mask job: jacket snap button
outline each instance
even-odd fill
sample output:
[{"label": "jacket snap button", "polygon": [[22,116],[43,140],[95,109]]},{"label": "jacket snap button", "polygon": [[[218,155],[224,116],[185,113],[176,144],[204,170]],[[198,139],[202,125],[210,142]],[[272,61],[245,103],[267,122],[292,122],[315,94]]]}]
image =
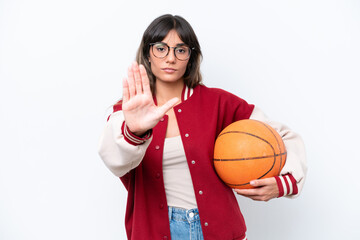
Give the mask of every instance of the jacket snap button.
[{"label": "jacket snap button", "polygon": [[164,236],[163,239],[166,240],[169,238],[166,236]]},{"label": "jacket snap button", "polygon": [[164,118],[161,118],[160,121],[164,121]]},{"label": "jacket snap button", "polygon": [[208,226],[208,223],[206,222],[205,221],[204,226]]},{"label": "jacket snap button", "polygon": [[199,193],[201,196],[203,193],[203,191],[200,190]]},{"label": "jacket snap button", "polygon": [[159,206],[160,209],[163,209],[164,207],[163,203],[162,205],[161,203]]},{"label": "jacket snap button", "polygon": [[185,137],[189,137],[189,134],[187,133],[186,132]]},{"label": "jacket snap button", "polygon": [[157,144],[155,147],[156,150],[159,150],[160,148],[159,144],[158,146]]},{"label": "jacket snap button", "polygon": [[191,163],[194,164],[195,164],[195,160],[192,160]]},{"label": "jacket snap button", "polygon": [[156,173],[156,178],[160,178],[160,173]]},{"label": "jacket snap button", "polygon": [[180,109],[178,109],[179,114],[182,110]]}]

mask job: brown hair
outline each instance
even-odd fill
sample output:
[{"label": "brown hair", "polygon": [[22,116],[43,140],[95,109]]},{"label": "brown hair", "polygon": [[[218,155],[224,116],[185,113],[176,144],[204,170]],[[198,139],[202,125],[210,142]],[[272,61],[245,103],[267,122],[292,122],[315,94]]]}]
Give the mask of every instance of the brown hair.
[{"label": "brown hair", "polygon": [[200,64],[202,59],[202,55],[199,43],[197,37],[190,24],[183,18],[180,16],[167,14],[161,16],[157,18],[148,26],[143,35],[140,46],[139,46],[136,57],[136,61],[140,64],[144,65],[148,75],[150,82],[151,89],[153,94],[155,93],[155,82],[156,78],[152,72],[149,60],[150,44],[161,41],[165,38],[169,31],[174,29],[177,33],[182,41],[191,48],[193,48],[191,54],[185,73],[183,77],[185,83],[188,87],[193,88],[198,85],[202,83],[202,77],[200,71]]}]

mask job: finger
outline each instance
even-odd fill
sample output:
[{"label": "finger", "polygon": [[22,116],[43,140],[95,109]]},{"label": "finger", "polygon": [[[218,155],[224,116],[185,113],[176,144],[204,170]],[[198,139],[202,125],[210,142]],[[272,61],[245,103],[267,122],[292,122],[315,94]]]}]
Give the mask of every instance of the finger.
[{"label": "finger", "polygon": [[247,197],[255,201],[265,201],[266,202],[270,200],[270,199],[267,198],[262,196],[249,196]]},{"label": "finger", "polygon": [[235,189],[235,191],[237,194],[242,196],[245,197],[255,200],[257,197],[258,199],[258,195],[254,195],[251,191],[246,191],[249,189]]},{"label": "finger", "polygon": [[159,106],[160,115],[162,116],[166,114],[166,112],[167,112],[179,102],[179,98],[176,97],[171,99],[170,100],[160,107]]},{"label": "finger", "polygon": [[276,179],[273,177],[270,178],[260,179],[250,181],[250,185],[254,187],[258,187],[265,186],[269,185],[274,184],[276,183]]},{"label": "finger", "polygon": [[142,83],[143,90],[145,94],[150,95],[151,95],[150,83],[149,80],[145,67],[142,65],[139,66],[140,72]]},{"label": "finger", "polygon": [[129,97],[129,88],[127,78],[124,78],[123,81],[123,103],[126,103],[128,101]]},{"label": "finger", "polygon": [[129,93],[129,98],[131,98],[135,95],[135,91],[134,74],[132,68],[133,67],[129,67],[128,70],[128,78],[127,78]]},{"label": "finger", "polygon": [[134,75],[135,81],[135,86],[136,94],[141,94],[143,93],[142,86],[141,78],[138,64],[136,63],[138,62],[133,62],[132,67]]},{"label": "finger", "polygon": [[235,189],[234,191],[239,194],[245,196],[257,196],[258,194],[256,190],[257,189]]},{"label": "finger", "polygon": [[235,192],[240,195],[244,197],[246,197],[256,201],[266,201],[268,200],[265,195],[264,197],[257,189],[235,189]]},{"label": "finger", "polygon": [[254,187],[258,187],[263,186],[265,185],[263,181],[264,180],[252,180],[251,182],[250,180],[250,185]]}]

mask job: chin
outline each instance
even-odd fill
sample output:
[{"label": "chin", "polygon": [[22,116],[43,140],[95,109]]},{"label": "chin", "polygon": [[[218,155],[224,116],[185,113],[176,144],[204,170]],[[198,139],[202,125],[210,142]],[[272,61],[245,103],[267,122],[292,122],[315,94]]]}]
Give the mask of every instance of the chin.
[{"label": "chin", "polygon": [[172,77],[166,76],[168,77],[163,77],[157,78],[159,81],[172,83],[180,81],[184,80],[183,79],[182,75],[181,77],[179,76],[180,77],[170,76]]}]

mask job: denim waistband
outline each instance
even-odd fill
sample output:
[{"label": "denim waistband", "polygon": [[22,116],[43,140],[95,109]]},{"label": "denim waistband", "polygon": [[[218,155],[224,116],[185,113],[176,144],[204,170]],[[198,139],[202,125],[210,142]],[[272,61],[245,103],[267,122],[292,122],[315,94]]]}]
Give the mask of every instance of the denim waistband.
[{"label": "denim waistband", "polygon": [[199,213],[197,208],[193,209],[188,209],[173,207],[169,206],[168,208],[169,220],[181,221],[185,221],[190,222],[199,221],[200,219]]}]

